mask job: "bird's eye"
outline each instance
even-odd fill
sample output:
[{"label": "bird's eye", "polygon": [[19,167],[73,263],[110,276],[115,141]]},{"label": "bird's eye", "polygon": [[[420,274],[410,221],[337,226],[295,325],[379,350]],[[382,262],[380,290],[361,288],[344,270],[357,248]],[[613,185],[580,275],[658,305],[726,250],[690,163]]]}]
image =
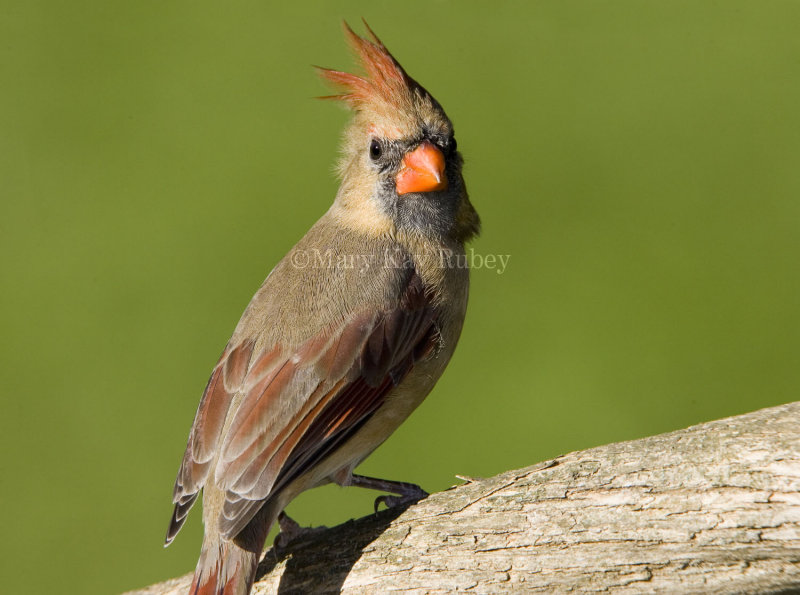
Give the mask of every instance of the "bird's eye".
[{"label": "bird's eye", "polygon": [[369,150],[371,159],[374,161],[380,158],[382,154],[382,147],[379,141],[375,139],[372,139],[370,145]]}]

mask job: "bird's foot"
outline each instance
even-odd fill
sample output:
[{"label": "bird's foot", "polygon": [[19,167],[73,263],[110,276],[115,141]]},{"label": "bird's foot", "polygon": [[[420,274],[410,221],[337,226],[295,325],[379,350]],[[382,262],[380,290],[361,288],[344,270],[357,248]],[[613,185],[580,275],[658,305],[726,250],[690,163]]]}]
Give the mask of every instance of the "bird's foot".
[{"label": "bird's foot", "polygon": [[375,499],[374,508],[375,512],[377,513],[381,504],[384,504],[387,508],[404,507],[415,503],[429,495],[429,494],[417,486],[419,488],[419,492],[413,494],[401,495],[386,495],[380,496]]},{"label": "bird's foot", "polygon": [[403,507],[412,504],[430,495],[418,485],[410,483],[378,479],[353,474],[349,485],[388,492],[394,495],[384,495],[376,498],[374,506],[376,513],[382,503],[388,508]]},{"label": "bird's foot", "polygon": [[302,527],[284,512],[281,512],[278,517],[278,523],[280,530],[274,541],[274,547],[278,549],[285,549],[289,543],[298,539],[315,535],[327,530],[327,526],[309,527]]}]

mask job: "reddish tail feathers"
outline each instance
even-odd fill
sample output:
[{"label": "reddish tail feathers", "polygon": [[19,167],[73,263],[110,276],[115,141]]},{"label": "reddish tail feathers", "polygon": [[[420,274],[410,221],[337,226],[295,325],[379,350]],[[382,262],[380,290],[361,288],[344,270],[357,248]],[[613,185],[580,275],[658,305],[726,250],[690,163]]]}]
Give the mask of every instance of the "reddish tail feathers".
[{"label": "reddish tail feathers", "polygon": [[210,543],[207,537],[204,542],[189,594],[194,595],[248,595],[254,582],[260,554],[256,552],[245,550],[230,541],[221,541]]}]

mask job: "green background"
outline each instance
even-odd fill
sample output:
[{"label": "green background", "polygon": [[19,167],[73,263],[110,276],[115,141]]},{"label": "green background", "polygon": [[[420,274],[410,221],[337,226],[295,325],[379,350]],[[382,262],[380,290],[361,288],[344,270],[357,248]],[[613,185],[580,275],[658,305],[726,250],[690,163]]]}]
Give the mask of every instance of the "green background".
[{"label": "green background", "polygon": [[[339,23],[365,17],[410,73],[439,98],[456,125],[468,186],[485,225],[477,253],[511,255],[507,271],[475,270],[467,324],[454,360],[427,403],[360,468],[364,473],[417,482],[434,491],[455,483],[454,474],[484,476],[592,445],[630,439],[796,399],[800,376],[800,109],[800,5],[797,1],[421,2],[278,3],[258,2],[75,2],[0,1],[0,178],[2,462],[0,555],[4,593],[115,593],[193,569],[200,542],[199,509],[170,549],[160,547],[170,513],[171,488],[197,402],[213,365],[249,299],[274,264],[329,205],[337,188],[332,169],[346,112],[312,97],[328,92],[309,65],[352,68]],[[327,487],[303,495],[288,509],[302,524],[334,524],[369,513],[375,493]]]}]

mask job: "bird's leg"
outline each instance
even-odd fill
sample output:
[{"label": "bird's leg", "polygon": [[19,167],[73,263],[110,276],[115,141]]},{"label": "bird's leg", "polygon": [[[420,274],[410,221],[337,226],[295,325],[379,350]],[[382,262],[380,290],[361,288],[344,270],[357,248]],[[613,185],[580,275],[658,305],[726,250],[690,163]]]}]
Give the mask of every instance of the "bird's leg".
[{"label": "bird's leg", "polygon": [[279,549],[283,549],[291,542],[297,539],[320,533],[326,530],[327,526],[309,527],[302,527],[294,520],[283,511],[279,514],[277,519],[280,531],[274,541],[274,546]]},{"label": "bird's leg", "polygon": [[380,504],[383,503],[389,508],[397,506],[404,506],[418,501],[430,495],[418,485],[410,483],[380,479],[353,474],[350,478],[348,485],[382,491],[388,492],[396,495],[390,496],[389,495],[379,496],[375,501],[375,511],[377,512]]}]

